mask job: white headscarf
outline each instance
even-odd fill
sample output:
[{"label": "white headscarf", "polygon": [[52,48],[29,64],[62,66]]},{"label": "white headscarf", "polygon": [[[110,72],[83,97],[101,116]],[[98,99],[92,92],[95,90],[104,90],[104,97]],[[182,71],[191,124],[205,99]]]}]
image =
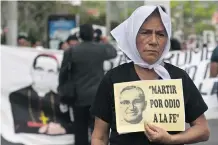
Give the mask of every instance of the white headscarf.
[{"label": "white headscarf", "polygon": [[[171,20],[169,16],[164,12],[160,6],[153,6],[145,5],[147,6],[142,6],[136,9],[129,18],[122,23],[114,29],[111,32],[112,36],[114,37],[118,44],[118,45],[123,53],[132,61],[136,64],[144,68],[152,69],[163,79],[170,79],[170,76],[167,70],[163,67],[162,62],[163,58],[166,56],[169,51],[170,47],[171,27]],[[136,44],[136,37],[139,30],[145,20],[157,7],[159,11],[163,23],[165,28],[168,35],[168,40],[163,52],[159,60],[155,63],[151,65],[150,65],[143,60],[140,55],[137,49]]]}]

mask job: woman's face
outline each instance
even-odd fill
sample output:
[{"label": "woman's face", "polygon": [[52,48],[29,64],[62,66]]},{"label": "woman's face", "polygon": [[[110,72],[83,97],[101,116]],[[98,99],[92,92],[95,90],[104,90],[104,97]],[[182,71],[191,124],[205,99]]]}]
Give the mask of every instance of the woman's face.
[{"label": "woman's face", "polygon": [[137,35],[136,38],[136,45],[140,55],[143,60],[149,64],[154,64],[160,58],[165,47],[167,43],[168,38],[167,33],[161,19],[159,14],[156,12],[155,12],[149,16],[144,22],[139,30]]}]

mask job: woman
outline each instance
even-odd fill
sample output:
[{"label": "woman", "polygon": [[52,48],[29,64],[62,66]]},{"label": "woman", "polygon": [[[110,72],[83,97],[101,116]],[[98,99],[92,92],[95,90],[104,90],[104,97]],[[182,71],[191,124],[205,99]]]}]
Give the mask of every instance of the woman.
[{"label": "woman", "polygon": [[[189,144],[208,140],[209,136],[209,131],[207,122],[205,118],[204,113],[208,108],[203,100],[201,95],[186,72],[172,65],[162,61],[165,56],[168,52],[170,47],[171,25],[169,16],[158,6],[141,6],[133,12],[133,13],[130,17],[111,32],[121,49],[131,62],[118,66],[107,73],[103,79],[100,85],[93,105],[91,111],[95,118],[95,125],[92,137],[92,145],[107,145],[109,140],[109,131],[111,128],[110,141],[110,145],[163,145]],[[177,79],[182,77],[186,122],[190,124],[190,128],[183,132],[168,132],[151,124],[145,125],[145,132],[130,133],[124,134],[118,134],[116,128],[116,124],[113,89],[113,84],[116,83],[133,81],[144,80],[167,79]]]}]

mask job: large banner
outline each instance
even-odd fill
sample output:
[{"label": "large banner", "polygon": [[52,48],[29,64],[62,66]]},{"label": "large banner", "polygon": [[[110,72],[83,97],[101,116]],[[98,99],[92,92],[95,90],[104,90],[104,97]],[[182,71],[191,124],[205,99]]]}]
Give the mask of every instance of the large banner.
[{"label": "large banner", "polygon": [[62,51],[42,50],[42,51],[34,49],[1,46],[1,120],[2,130],[1,134],[4,139],[10,142],[17,143],[21,143],[27,145],[69,145],[74,143],[74,135],[72,109],[63,104],[59,104],[60,97],[57,94],[56,88],[57,86],[57,79],[62,59]]},{"label": "large banner", "polygon": [[[10,142],[17,143],[21,143],[27,145],[66,145],[74,144],[73,111],[64,104],[60,104],[56,89],[58,84],[57,79],[63,55],[63,51],[49,50],[38,50],[31,48],[21,48],[9,46],[1,46],[1,122],[2,128],[1,133],[2,137]],[[165,61],[173,64],[185,70],[193,80],[200,91],[209,108],[206,114],[206,118],[218,118],[218,112],[213,110],[218,107],[217,93],[218,83],[218,79],[209,79],[209,63],[213,48],[202,48],[204,49],[199,49],[187,51],[180,51],[170,52]],[[118,56],[114,59],[105,62],[104,67],[105,72],[125,62],[126,60],[122,52],[118,51]]]},{"label": "large banner", "polygon": [[218,118],[218,110],[217,112],[218,106],[218,78],[214,79],[209,78],[210,68],[210,61],[212,53],[215,47],[207,47],[199,49],[194,49],[187,51],[177,51],[169,53],[167,57],[166,55],[165,61],[173,64],[181,68],[186,71],[194,82],[196,86],[199,90],[202,95],[204,100],[207,104],[209,108],[207,112],[205,113],[207,118],[209,119]]}]

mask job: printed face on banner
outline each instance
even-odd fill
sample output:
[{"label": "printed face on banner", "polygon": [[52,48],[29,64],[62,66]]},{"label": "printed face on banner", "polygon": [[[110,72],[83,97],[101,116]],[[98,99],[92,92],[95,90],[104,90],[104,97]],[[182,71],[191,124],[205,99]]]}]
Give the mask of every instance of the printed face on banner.
[{"label": "printed face on banner", "polygon": [[[20,54],[16,53],[17,57],[14,57],[12,63],[13,67],[7,72],[13,71],[13,68],[24,72],[23,77],[24,81],[29,73],[29,68],[31,68],[31,75],[33,84],[27,83],[25,87],[24,84],[22,87],[17,85],[17,89],[12,91],[8,91],[9,93],[6,100],[10,101],[10,112],[8,113],[13,120],[4,122],[11,122],[8,127],[12,129],[13,134],[25,133],[29,135],[39,134],[43,137],[53,135],[57,135],[73,134],[73,125],[71,120],[70,111],[69,107],[64,104],[60,104],[60,97],[58,93],[53,90],[55,85],[57,88],[57,77],[59,69],[59,58],[58,60],[59,53],[52,52],[49,55],[47,51],[43,53],[40,49],[40,52],[35,51],[31,51],[27,52],[20,51]],[[24,61],[28,60],[30,62],[29,65],[23,65],[22,67],[18,64]],[[43,142],[43,144],[48,144],[50,143]],[[10,78],[7,79],[11,82]],[[11,88],[7,87],[6,90]],[[27,55],[23,55],[24,52]],[[70,144],[69,142],[65,144]],[[22,83],[22,80],[19,81]]]},{"label": "printed face on banner", "polygon": [[54,58],[50,57],[40,56],[42,57],[38,57],[35,62],[36,62],[33,67],[32,72],[32,77],[34,85],[35,85],[39,88],[46,89],[52,89],[52,85],[54,84],[50,82],[54,82],[57,76],[58,70],[58,63]]},{"label": "printed face on banner", "polygon": [[143,117],[142,119],[143,112],[146,106],[145,95],[142,89],[138,87],[134,86],[127,86],[121,91],[120,96],[120,107],[121,113],[123,116],[123,120],[124,118],[125,122],[132,124],[136,124],[142,121]]},{"label": "printed face on banner", "polygon": [[144,131],[144,122],[148,122],[164,129],[168,131],[184,131],[185,127],[185,117],[184,104],[182,83],[181,78],[177,80],[153,80],[139,81],[120,83],[114,84],[114,96],[115,100],[116,120],[117,129],[118,133],[122,133],[137,132]]}]

